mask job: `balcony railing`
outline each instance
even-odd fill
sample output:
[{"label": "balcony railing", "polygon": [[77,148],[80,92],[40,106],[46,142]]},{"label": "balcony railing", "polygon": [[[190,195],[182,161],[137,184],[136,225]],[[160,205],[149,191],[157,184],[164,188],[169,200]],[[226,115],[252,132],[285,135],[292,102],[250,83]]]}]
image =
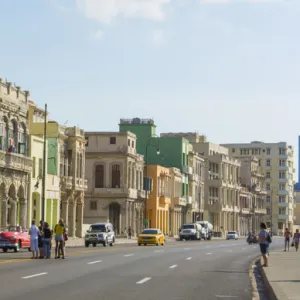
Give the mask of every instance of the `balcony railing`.
[{"label": "balcony railing", "polygon": [[278,202],[278,206],[281,207],[288,207],[289,205],[289,203],[287,202]]},{"label": "balcony railing", "polygon": [[72,189],[73,183],[73,177],[67,176],[62,176],[61,179],[61,186],[62,190],[68,190]]},{"label": "balcony railing", "polygon": [[138,194],[137,192],[138,198],[145,198],[146,196],[146,194],[144,190],[138,190]]},{"label": "balcony railing", "polygon": [[188,174],[193,174],[193,168],[185,165],[185,166],[182,167],[183,173]]},{"label": "balcony railing", "polygon": [[75,189],[80,190],[87,190],[87,181],[86,179],[76,178],[75,181]]},{"label": "balcony railing", "polygon": [[285,214],[279,214],[278,217],[278,219],[283,220],[288,220],[288,218],[289,216]]},{"label": "balcony railing", "polygon": [[13,170],[20,171],[27,173],[30,173],[32,170],[32,160],[31,158],[24,155],[10,152],[7,152],[0,150],[0,167]]},{"label": "balcony railing", "polygon": [[187,205],[187,201],[185,197],[175,197],[174,200],[174,204],[178,206],[185,206]]},{"label": "balcony railing", "polygon": [[160,205],[164,205],[171,204],[171,199],[169,197],[161,196],[159,198],[159,203]]},{"label": "balcony railing", "polygon": [[242,214],[250,214],[250,208],[242,208],[241,211]]}]

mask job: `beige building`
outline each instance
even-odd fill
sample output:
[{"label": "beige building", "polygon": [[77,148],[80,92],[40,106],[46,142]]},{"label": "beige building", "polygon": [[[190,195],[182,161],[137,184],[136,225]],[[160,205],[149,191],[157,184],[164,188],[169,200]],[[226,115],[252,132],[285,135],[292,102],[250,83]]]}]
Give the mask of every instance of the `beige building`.
[{"label": "beige building", "polygon": [[[251,218],[249,219],[246,213],[245,208],[241,204],[241,217],[244,219],[240,220],[240,225],[245,224],[245,218],[250,220],[249,227],[248,229],[254,232],[258,232],[260,227],[260,223],[264,221],[266,216],[265,199],[267,193],[264,187],[265,178],[259,165],[259,161],[256,157],[252,156],[238,158],[241,162],[241,183],[248,191],[247,199],[249,199],[248,204],[250,209],[249,211]],[[245,203],[243,200],[240,204]],[[244,231],[241,233],[244,234]]]},{"label": "beige building", "polygon": [[295,205],[294,212],[295,221],[294,219],[294,225],[300,226],[300,191],[298,190],[296,190],[295,193],[295,202],[294,207]]},{"label": "beige building", "polygon": [[22,91],[20,87],[13,85],[9,82],[4,83],[0,77],[0,226],[2,230],[8,225],[20,225],[26,228],[27,219],[28,189],[27,191],[29,176],[32,170],[32,160],[28,155],[28,124],[27,120],[29,91]]},{"label": "beige building", "polygon": [[136,153],[136,135],[129,132],[86,132],[87,141],[86,154],[86,175],[88,179],[88,190],[85,196],[85,201],[84,220],[85,224],[89,224],[97,222],[104,222],[108,221],[113,224],[116,232],[119,235],[123,234],[125,229],[130,226],[133,230],[134,234],[141,231],[143,227],[145,192],[143,189],[143,179],[144,157]]},{"label": "beige building", "polygon": [[268,228],[272,228],[273,233],[281,235],[285,227],[289,227],[292,231],[294,220],[294,187],[295,179],[294,156],[293,148],[285,142],[273,143],[265,143],[256,141],[251,143],[241,144],[226,144],[222,146],[230,148],[230,154],[236,157],[242,158],[240,157],[254,156],[258,158],[263,173],[265,177],[265,188],[267,192],[265,207],[267,211],[266,219]]}]

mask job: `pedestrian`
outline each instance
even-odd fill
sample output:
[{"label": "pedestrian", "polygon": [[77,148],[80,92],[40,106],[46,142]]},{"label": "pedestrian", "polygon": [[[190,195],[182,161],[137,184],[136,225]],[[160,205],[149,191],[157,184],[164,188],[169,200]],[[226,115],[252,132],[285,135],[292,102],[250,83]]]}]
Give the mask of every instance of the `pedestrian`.
[{"label": "pedestrian", "polygon": [[266,229],[267,227],[265,223],[261,223],[260,226],[261,230],[258,237],[258,241],[260,246],[260,250],[263,257],[264,262],[263,267],[268,267],[268,253],[269,245],[271,242],[271,238],[269,234]]},{"label": "pedestrian", "polygon": [[65,226],[62,218],[59,221],[56,225],[54,229],[56,246],[55,249],[55,259],[61,258],[60,257],[60,255],[62,255],[62,259],[65,259],[64,250],[64,240],[63,236],[65,232]]},{"label": "pedestrian", "polygon": [[31,226],[29,230],[30,240],[30,245],[32,253],[32,259],[37,259],[39,258],[38,253],[39,252],[38,243],[39,229],[35,224],[35,220],[32,220]]},{"label": "pedestrian", "polygon": [[49,259],[50,259],[51,254],[50,249],[51,247],[52,233],[47,222],[44,223],[43,236],[43,252],[44,258]]},{"label": "pedestrian", "polygon": [[296,251],[298,251],[299,246],[300,236],[299,229],[296,229],[296,231],[293,237],[293,241]]},{"label": "pedestrian", "polygon": [[132,230],[130,225],[128,228],[128,238],[131,239],[132,235]]},{"label": "pedestrian", "polygon": [[289,252],[290,243],[290,240],[291,234],[288,228],[286,228],[285,231],[284,235],[285,245],[285,249],[284,251],[286,252],[287,247]]},{"label": "pedestrian", "polygon": [[39,232],[38,240],[39,254],[40,252],[39,258],[42,259],[44,258],[43,249],[43,235],[44,225],[44,221],[42,220],[40,221]]}]

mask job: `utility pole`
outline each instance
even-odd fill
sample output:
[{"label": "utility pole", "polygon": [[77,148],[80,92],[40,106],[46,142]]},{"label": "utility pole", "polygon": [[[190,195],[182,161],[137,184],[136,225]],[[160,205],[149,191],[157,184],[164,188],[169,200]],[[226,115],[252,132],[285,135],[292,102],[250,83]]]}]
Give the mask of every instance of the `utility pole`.
[{"label": "utility pole", "polygon": [[45,104],[45,109],[44,128],[44,132],[43,151],[43,163],[42,182],[42,200],[41,204],[42,214],[41,220],[44,221],[45,221],[45,193],[46,185],[45,187],[46,171],[46,147],[47,129],[47,104]]}]

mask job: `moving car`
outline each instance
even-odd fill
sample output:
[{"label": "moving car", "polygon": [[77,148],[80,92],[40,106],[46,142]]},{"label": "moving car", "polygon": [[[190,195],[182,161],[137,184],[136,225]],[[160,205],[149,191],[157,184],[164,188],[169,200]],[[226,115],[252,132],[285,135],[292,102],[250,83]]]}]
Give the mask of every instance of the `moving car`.
[{"label": "moving car", "polygon": [[144,229],[142,233],[138,235],[138,246],[141,246],[143,243],[145,246],[149,244],[161,245],[163,246],[165,242],[165,237],[163,233],[158,229],[154,228],[147,228],[149,229]]},{"label": "moving car", "polygon": [[227,234],[226,239],[229,240],[231,239],[238,240],[238,233],[235,231],[229,231]]},{"label": "moving car", "polygon": [[202,236],[202,224],[192,223],[190,224],[185,224],[183,225],[179,235],[180,240],[201,240]]},{"label": "moving car", "polygon": [[4,250],[3,251],[3,252],[7,252],[9,250],[14,250],[14,252],[18,252],[21,248],[27,248],[29,252],[30,250],[30,237],[27,231],[20,226],[11,226],[6,230],[0,232],[0,249]]},{"label": "moving car", "polygon": [[108,244],[112,247],[115,242],[115,234],[112,223],[96,223],[91,225],[85,236],[85,247],[89,247],[91,243],[95,248],[97,244],[102,244],[105,248]]}]

